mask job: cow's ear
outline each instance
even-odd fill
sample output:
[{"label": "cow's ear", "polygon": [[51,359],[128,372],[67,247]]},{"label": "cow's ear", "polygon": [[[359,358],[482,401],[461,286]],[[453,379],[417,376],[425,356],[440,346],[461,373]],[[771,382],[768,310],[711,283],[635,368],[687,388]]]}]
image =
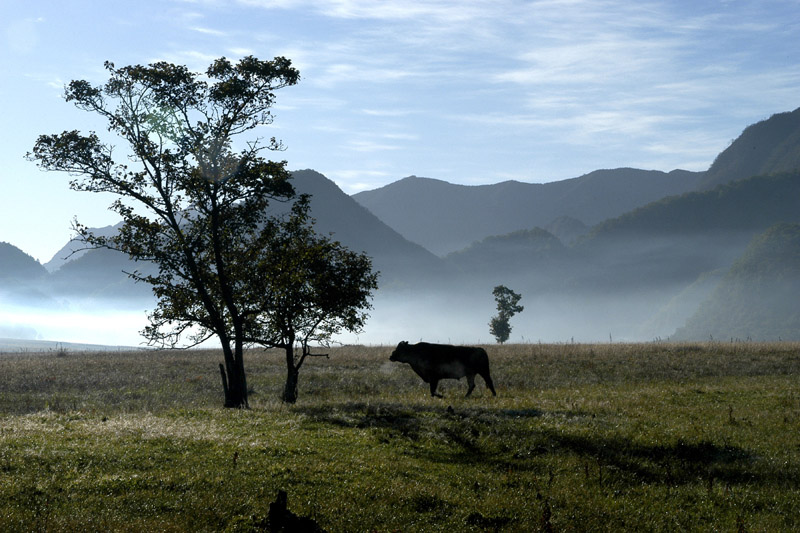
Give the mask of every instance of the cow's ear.
[{"label": "cow's ear", "polygon": [[408,345],[408,341],[401,341],[400,344],[402,346],[406,346]]}]

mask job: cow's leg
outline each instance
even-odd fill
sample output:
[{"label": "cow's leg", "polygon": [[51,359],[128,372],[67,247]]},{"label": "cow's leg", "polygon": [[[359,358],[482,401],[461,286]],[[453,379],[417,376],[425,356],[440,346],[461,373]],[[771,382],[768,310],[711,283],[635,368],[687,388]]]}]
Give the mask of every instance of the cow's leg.
[{"label": "cow's leg", "polygon": [[442,398],[443,396],[440,394],[436,393],[436,391],[438,384],[438,379],[432,379],[430,382],[430,386],[431,396],[434,397],[438,397]]},{"label": "cow's leg", "polygon": [[473,374],[468,374],[466,376],[468,384],[468,390],[465,396],[465,397],[469,397],[475,387],[475,375]]},{"label": "cow's leg", "polygon": [[487,386],[491,391],[494,396],[496,396],[497,395],[493,385],[493,382],[488,371],[486,373],[482,373],[481,375],[485,381]]}]

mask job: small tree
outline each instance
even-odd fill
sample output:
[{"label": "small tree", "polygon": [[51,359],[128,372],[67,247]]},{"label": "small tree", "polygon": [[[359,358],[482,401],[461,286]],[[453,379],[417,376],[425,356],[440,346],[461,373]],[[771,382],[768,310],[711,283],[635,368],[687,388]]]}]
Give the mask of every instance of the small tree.
[{"label": "small tree", "polygon": [[[243,355],[246,345],[281,346],[328,336],[342,328],[358,330],[367,316],[357,310],[368,305],[367,296],[376,283],[367,258],[349,254],[338,245],[314,235],[309,222],[307,197],[299,198],[288,214],[280,216],[267,208],[272,201],[289,202],[295,197],[286,163],[263,159],[262,151],[283,148],[274,138],[264,145],[259,138],[249,140],[239,152],[233,151],[233,138],[270,122],[275,90],[296,84],[300,76],[285,57],[263,62],[251,56],[233,64],[224,58],[214,61],[205,72],[205,79],[184,67],[166,63],[118,68],[107,62],[109,81],[98,88],[83,80],[71,82],[66,89],[66,100],[107,120],[109,130],[126,141],[135,170],[115,159],[112,146],[101,141],[94,131],[86,136],[74,131],[39,137],[29,157],[46,170],[65,171],[76,177],[70,183],[72,190],[111,193],[118,197],[110,207],[124,219],[118,235],[107,238],[93,235],[76,221],[76,229],[89,246],[120,250],[136,261],[150,261],[158,267],[157,273],[131,272],[131,278],[150,284],[158,302],[143,333],[151,344],[176,347],[186,335],[194,346],[216,335],[222,346],[224,362],[220,367],[226,407],[248,407]],[[339,306],[329,305],[333,288],[347,293]],[[323,332],[315,338],[311,331]],[[314,264],[312,273],[305,265]]]},{"label": "small tree", "polygon": [[261,300],[261,313],[254,314],[253,329],[260,331],[260,336],[252,339],[255,343],[284,350],[287,372],[282,400],[293,404],[297,399],[299,370],[310,353],[312,344],[328,345],[335,334],[343,330],[357,332],[361,330],[368,316],[365,310],[370,308],[371,292],[377,288],[377,273],[372,273],[370,257],[352,252],[339,243],[314,232],[312,224],[308,222],[308,197],[303,197],[293,207],[291,216],[285,223],[275,224],[274,231],[252,258],[258,276],[263,278],[250,286],[258,288],[258,293],[251,295],[254,300]]},{"label": "small tree", "polygon": [[509,323],[509,321],[514,315],[523,311],[524,307],[517,304],[522,296],[502,285],[494,287],[493,292],[497,305],[498,314],[491,319],[490,324],[490,332],[496,339],[498,343],[502,344],[508,340],[512,329]]}]

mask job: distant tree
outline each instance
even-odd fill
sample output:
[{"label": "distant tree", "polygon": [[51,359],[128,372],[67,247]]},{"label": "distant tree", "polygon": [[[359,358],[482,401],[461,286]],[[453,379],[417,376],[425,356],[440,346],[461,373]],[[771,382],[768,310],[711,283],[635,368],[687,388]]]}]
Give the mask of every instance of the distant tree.
[{"label": "distant tree", "polygon": [[496,339],[498,343],[502,344],[508,340],[512,329],[509,322],[514,315],[523,311],[524,307],[517,304],[522,296],[502,285],[494,287],[493,292],[497,305],[498,314],[492,318],[489,324],[490,328],[490,332]]},{"label": "distant tree", "polygon": [[[107,120],[109,130],[127,142],[126,163],[115,160],[112,147],[93,132],[85,136],[76,131],[40,136],[28,157],[47,170],[66,171],[75,177],[70,184],[72,190],[111,193],[117,196],[111,207],[124,221],[118,234],[111,237],[96,236],[76,221],[75,227],[87,246],[120,250],[136,261],[150,261],[158,267],[158,274],[128,273],[133,279],[150,284],[158,302],[143,333],[152,345],[177,347],[185,336],[193,347],[216,335],[221,344],[225,363],[220,365],[226,407],[248,407],[248,396],[243,357],[246,346],[284,347],[289,355],[299,341],[300,361],[293,361],[294,394],[283,394],[287,402],[296,399],[296,372],[309,352],[308,342],[328,339],[340,329],[357,330],[363,325],[371,291],[376,285],[369,258],[346,251],[341,245],[313,233],[307,197],[296,198],[285,163],[265,160],[262,151],[283,149],[273,137],[266,145],[260,138],[249,140],[234,152],[234,138],[272,121],[270,109],[276,99],[273,91],[296,84],[300,76],[285,57],[263,62],[249,55],[234,65],[224,57],[213,62],[203,76],[167,62],[118,68],[106,62],[110,78],[104,85],[96,87],[85,81],[73,81],[66,87],[66,100]],[[274,201],[293,202],[292,208],[282,214],[268,206]]]}]

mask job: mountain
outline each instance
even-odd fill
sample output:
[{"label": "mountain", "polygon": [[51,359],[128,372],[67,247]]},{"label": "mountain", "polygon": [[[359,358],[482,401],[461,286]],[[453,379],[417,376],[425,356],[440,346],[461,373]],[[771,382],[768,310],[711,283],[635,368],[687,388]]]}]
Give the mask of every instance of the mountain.
[{"label": "mountain", "polygon": [[443,181],[412,176],[378,189],[356,193],[353,198],[410,241],[418,243],[434,253],[442,256],[489,236],[538,227],[546,227],[558,219],[566,216],[585,224],[592,225],[669,195],[681,194],[696,188],[703,174],[677,170],[669,173],[622,168],[613,170],[599,170],[577,178],[542,184],[536,184],[508,181],[491,185],[468,186],[451,184]]},{"label": "mountain", "polygon": [[[563,341],[636,340],[662,338],[797,338],[786,332],[796,327],[793,298],[797,293],[795,257],[780,250],[795,250],[794,235],[800,222],[800,169],[788,170],[800,146],[795,127],[797,111],[777,116],[749,128],[717,159],[706,174],[677,171],[666,173],[629,169],[603,170],[553,184],[528,184],[512,181],[482,186],[462,186],[425,178],[410,177],[379,189],[348,196],[318,171],[302,170],[293,173],[296,192],[311,194],[311,212],[318,232],[331,235],[350,249],[369,254],[381,276],[367,332],[354,342],[394,342],[403,338],[447,342],[477,342],[490,339],[487,323],[495,308],[490,289],[500,283],[523,295],[525,312],[514,318],[514,334],[529,340]],[[150,289],[134,285],[121,271],[137,267],[121,255],[99,250],[72,256],[49,276],[37,263],[17,250],[15,258],[39,273],[32,278],[60,300],[80,296],[117,299]],[[273,204],[272,210],[288,209],[288,204]]]},{"label": "mountain", "polygon": [[750,339],[759,341],[766,340],[800,340],[800,236],[800,224],[781,223],[769,228],[766,232],[754,238],[742,256],[736,261],[710,296],[684,326],[675,333],[674,339]]},{"label": "mountain", "polygon": [[445,257],[445,261],[453,266],[460,272],[473,279],[477,278],[486,281],[493,286],[497,284],[513,282],[517,280],[526,280],[526,286],[532,278],[541,278],[547,274],[551,276],[554,268],[567,260],[569,252],[559,239],[544,229],[536,228],[530,230],[522,230],[505,235],[488,237],[460,251],[449,254]]},{"label": "mountain", "polygon": [[149,285],[135,282],[125,273],[136,270],[146,273],[155,271],[155,266],[145,262],[134,262],[121,252],[105,249],[92,249],[66,262],[57,270],[51,273],[48,285],[51,292],[56,295],[74,298],[86,298],[116,300],[138,300],[153,298]]},{"label": "mountain", "polygon": [[440,259],[421,246],[406,239],[345,193],[332,181],[323,175],[313,170],[299,170],[292,173],[293,177],[292,182],[298,194],[311,194],[311,215],[316,221],[316,231],[324,235],[329,234],[351,250],[358,252],[366,252],[373,260],[373,268],[381,272],[379,285],[384,287],[396,284],[416,283],[426,278],[434,282],[442,276],[446,275],[446,268]]},{"label": "mountain", "polygon": [[12,300],[33,303],[47,300],[46,292],[41,290],[41,286],[48,277],[48,272],[38,261],[18,248],[6,242],[0,242],[0,300]]},{"label": "mountain", "polygon": [[[68,354],[71,352],[105,352],[134,351],[148,349],[141,346],[119,346],[53,341],[24,338],[10,338],[0,337],[0,351],[7,353],[16,353],[35,352],[33,353]],[[4,332],[0,327],[0,334]]]},{"label": "mountain", "polygon": [[[623,168],[611,170],[599,170],[577,178],[542,184],[533,184],[510,181],[489,185],[474,186],[456,185],[437,180],[412,176],[374,190],[359,192],[352,197],[406,238],[441,256],[461,249],[488,236],[507,234],[518,230],[539,227],[550,229],[558,235],[552,224],[564,217],[592,226],[663,198],[693,191],[707,191],[745,178],[800,170],[800,108],[793,111],[775,114],[770,118],[747,127],[715,160],[706,172],[691,172],[676,170],[669,173]],[[568,244],[578,233],[564,235],[563,241]]]},{"label": "mountain", "polygon": [[710,189],[718,185],[728,183],[732,181],[757,175],[763,175],[800,169],[800,107],[794,111],[776,114],[765,120],[747,127],[737,139],[725,150],[719,154],[700,182],[698,189]]},{"label": "mountain", "polygon": [[18,248],[6,242],[0,242],[0,282],[8,284],[9,283],[25,282],[40,279],[47,276],[47,271],[38,261]]},{"label": "mountain", "polygon": [[[329,235],[354,251],[365,252],[373,258],[373,268],[381,272],[379,282],[381,286],[416,284],[421,279],[434,280],[444,275],[445,267],[441,260],[420,246],[406,240],[347,195],[334,183],[321,174],[311,170],[293,171],[293,184],[298,194],[311,194],[311,213],[316,221],[316,229],[320,234]],[[72,240],[47,264],[53,266],[62,262],[51,274],[50,287],[57,294],[98,298],[145,297],[151,293],[148,285],[134,283],[124,272],[154,268],[146,263],[134,263],[121,253],[103,249],[85,251],[69,255],[81,246],[80,242]],[[93,231],[100,235],[113,234],[118,226],[110,226]],[[277,204],[274,210],[288,209],[288,204]]]},{"label": "mountain", "polygon": [[[54,272],[60,268],[65,264],[82,256],[89,251],[84,243],[77,239],[72,239],[57,252],[53,256],[44,266],[50,273]],[[117,233],[122,223],[121,222],[113,226],[108,226],[100,228],[91,228],[91,232],[95,235],[105,237],[110,237]]]},{"label": "mountain", "polygon": [[622,285],[630,288],[661,283],[690,283],[702,273],[729,266],[743,251],[752,237],[778,222],[800,222],[800,171],[765,176],[758,176],[719,186],[713,190],[687,193],[680,196],[666,198],[597,225],[588,235],[580,239],[575,249],[583,261],[587,284],[611,287]]},{"label": "mountain", "polygon": [[643,322],[639,329],[639,338],[648,339],[654,339],[669,338],[679,328],[685,325],[688,319],[695,313],[702,302],[706,300],[717,286],[725,273],[725,268],[701,274],[693,283],[681,290],[670,299],[648,319]]},{"label": "mountain", "polygon": [[544,229],[561,240],[561,242],[567,245],[571,245],[580,237],[586,234],[590,231],[590,227],[579,220],[568,216],[560,216],[542,229]]},{"label": "mountain", "polygon": [[718,187],[710,191],[699,191],[666,198],[597,225],[574,245],[567,248],[552,234],[542,228],[489,237],[444,258],[462,274],[460,290],[451,287],[470,307],[479,308],[481,294],[490,294],[492,286],[504,283],[526,299],[526,312],[517,319],[528,333],[551,339],[575,339],[588,342],[613,337],[624,341],[672,337],[677,327],[682,326],[719,283],[721,276],[743,253],[754,236],[781,222],[800,223],[800,170],[796,172],[754,177]]}]

